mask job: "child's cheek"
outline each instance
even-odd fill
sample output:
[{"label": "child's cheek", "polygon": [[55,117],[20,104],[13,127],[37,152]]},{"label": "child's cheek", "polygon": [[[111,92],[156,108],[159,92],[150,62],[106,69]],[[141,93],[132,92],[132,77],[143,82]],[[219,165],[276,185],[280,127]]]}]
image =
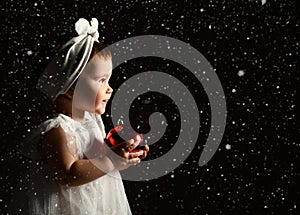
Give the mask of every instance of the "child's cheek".
[{"label": "child's cheek", "polygon": [[77,90],[76,97],[76,102],[80,103],[85,106],[87,105],[91,107],[92,107],[95,102],[95,100],[97,96],[97,83],[85,77],[81,79],[76,86],[76,92]]},{"label": "child's cheek", "polygon": [[87,91],[86,89],[87,95],[85,95],[93,99],[96,99],[96,97],[98,93],[99,88],[99,84],[98,81],[92,80],[88,80],[86,83],[86,87]]},{"label": "child's cheek", "polygon": [[103,96],[102,91],[102,87],[98,85],[98,87],[97,88],[93,90],[95,94],[95,102],[98,103],[104,99]]}]

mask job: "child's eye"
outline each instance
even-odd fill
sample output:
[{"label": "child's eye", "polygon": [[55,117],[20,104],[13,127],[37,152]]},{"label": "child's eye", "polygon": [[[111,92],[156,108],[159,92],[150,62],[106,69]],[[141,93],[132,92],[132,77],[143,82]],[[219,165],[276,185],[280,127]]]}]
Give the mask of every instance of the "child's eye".
[{"label": "child's eye", "polygon": [[100,83],[104,83],[106,80],[107,79],[103,78],[99,80]]}]

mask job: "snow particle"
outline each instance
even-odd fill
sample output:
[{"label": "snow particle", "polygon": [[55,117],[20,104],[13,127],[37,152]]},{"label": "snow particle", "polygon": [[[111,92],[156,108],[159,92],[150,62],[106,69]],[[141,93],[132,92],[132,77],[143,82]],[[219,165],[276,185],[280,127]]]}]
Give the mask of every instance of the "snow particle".
[{"label": "snow particle", "polygon": [[231,148],[231,145],[230,144],[226,144],[225,148],[228,150],[232,149]]},{"label": "snow particle", "polygon": [[238,73],[239,78],[240,77],[245,75],[245,72],[243,70],[239,70]]}]

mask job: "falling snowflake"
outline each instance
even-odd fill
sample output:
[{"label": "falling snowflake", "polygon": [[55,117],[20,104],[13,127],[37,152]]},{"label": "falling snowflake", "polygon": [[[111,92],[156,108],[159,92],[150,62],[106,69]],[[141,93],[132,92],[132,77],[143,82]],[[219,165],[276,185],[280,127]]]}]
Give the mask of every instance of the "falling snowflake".
[{"label": "falling snowflake", "polygon": [[228,150],[232,149],[231,148],[231,145],[227,144],[226,144],[225,148]]},{"label": "falling snowflake", "polygon": [[240,76],[240,77],[245,75],[245,72],[243,70],[239,70],[238,72],[238,76]]}]

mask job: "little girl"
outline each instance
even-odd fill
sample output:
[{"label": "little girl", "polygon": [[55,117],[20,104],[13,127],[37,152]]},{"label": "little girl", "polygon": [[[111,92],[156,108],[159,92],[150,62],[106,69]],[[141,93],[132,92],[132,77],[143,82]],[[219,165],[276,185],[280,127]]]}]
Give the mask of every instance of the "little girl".
[{"label": "little girl", "polygon": [[37,165],[29,172],[30,184],[26,193],[28,201],[23,208],[13,205],[18,210],[30,214],[86,214],[90,215],[97,214],[132,214],[128,203],[119,171],[125,169],[134,164],[138,164],[146,155],[149,150],[147,145],[144,150],[133,151],[139,144],[139,140],[132,139],[109,148],[104,142],[106,136],[104,126],[100,115],[105,112],[106,105],[112,94],[112,89],[108,84],[112,71],[111,53],[98,40],[98,21],[94,17],[90,23],[84,19],[79,19],[74,26],[79,36],[73,38],[64,45],[49,64],[40,78],[37,87],[53,101],[57,112],[57,116],[40,124],[34,135],[35,138],[39,137],[37,141],[30,142],[33,138],[27,138],[28,145],[37,142],[35,150],[31,150],[31,156],[38,160]]}]

